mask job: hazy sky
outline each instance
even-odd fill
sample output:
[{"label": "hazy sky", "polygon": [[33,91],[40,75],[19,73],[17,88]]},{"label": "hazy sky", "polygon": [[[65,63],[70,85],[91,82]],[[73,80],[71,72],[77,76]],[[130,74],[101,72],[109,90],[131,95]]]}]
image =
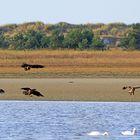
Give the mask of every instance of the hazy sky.
[{"label": "hazy sky", "polygon": [[127,24],[136,23],[136,22],[140,22],[140,0],[0,0],[0,24],[20,23],[36,21],[41,21],[45,23],[57,23],[61,21],[62,21],[75,24],[94,23],[102,23],[119,22],[123,22]]}]

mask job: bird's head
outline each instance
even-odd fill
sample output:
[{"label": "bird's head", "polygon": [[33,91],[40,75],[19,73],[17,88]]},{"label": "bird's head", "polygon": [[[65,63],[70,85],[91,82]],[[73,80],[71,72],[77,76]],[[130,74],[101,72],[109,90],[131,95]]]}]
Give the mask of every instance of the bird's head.
[{"label": "bird's head", "polygon": [[108,132],[106,132],[102,135],[107,136],[109,135]]},{"label": "bird's head", "polygon": [[125,90],[127,87],[125,86],[121,89]]},{"label": "bird's head", "polygon": [[134,129],[131,131],[136,132],[136,128],[132,128]]}]

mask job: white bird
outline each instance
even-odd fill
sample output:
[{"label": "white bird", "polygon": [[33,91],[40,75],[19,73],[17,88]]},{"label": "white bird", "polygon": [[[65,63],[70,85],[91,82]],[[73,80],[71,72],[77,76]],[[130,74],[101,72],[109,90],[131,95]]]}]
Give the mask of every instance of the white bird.
[{"label": "white bird", "polygon": [[103,132],[105,133],[97,131],[93,131],[87,134],[90,136],[105,136],[109,135],[108,132]]},{"label": "white bird", "polygon": [[132,131],[124,131],[120,133],[123,135],[130,136],[135,135],[136,131],[136,128],[133,128]]}]

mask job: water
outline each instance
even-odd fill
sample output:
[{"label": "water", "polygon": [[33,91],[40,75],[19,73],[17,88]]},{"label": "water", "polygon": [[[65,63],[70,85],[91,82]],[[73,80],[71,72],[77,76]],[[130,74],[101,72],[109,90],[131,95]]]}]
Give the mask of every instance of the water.
[{"label": "water", "polygon": [[[140,103],[122,103],[116,102],[118,103],[88,102],[58,102],[36,101],[0,101],[0,140],[140,140]],[[97,137],[89,136],[86,134],[94,130],[103,131],[101,132],[108,131],[110,135],[105,137],[101,136]],[[126,130],[130,130],[134,127],[136,127],[137,131],[136,135],[132,136],[122,136],[120,132]]]}]

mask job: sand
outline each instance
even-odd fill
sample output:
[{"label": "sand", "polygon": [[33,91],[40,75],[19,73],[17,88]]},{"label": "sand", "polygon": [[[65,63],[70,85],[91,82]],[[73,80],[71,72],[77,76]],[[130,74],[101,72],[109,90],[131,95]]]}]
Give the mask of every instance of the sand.
[{"label": "sand", "polygon": [[[56,79],[54,78],[52,79],[0,79],[0,88],[4,89],[5,93],[4,94],[0,94],[0,100],[36,100],[61,101],[112,101],[110,102],[119,101],[129,101],[127,102],[134,101],[140,101],[140,89],[137,89],[134,96],[130,96],[127,91],[123,90],[122,89],[123,86],[127,85],[136,86],[140,86],[140,79],[133,79],[127,78],[123,79],[119,78],[120,79],[108,78],[104,78],[80,79],[60,78]],[[21,89],[22,87],[26,87],[35,88],[39,91],[45,96],[43,97],[38,97],[32,96],[34,97],[27,96],[23,94]]]}]

